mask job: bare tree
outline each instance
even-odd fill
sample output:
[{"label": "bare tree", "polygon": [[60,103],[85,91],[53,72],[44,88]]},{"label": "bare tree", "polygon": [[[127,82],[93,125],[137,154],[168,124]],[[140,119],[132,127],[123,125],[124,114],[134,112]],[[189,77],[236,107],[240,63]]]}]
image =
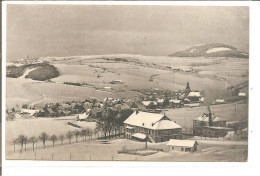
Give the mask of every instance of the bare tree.
[{"label": "bare tree", "polygon": [[62,146],[63,144],[63,142],[65,137],[62,133],[59,137],[59,141],[60,139]]},{"label": "bare tree", "polygon": [[[95,130],[93,131],[95,136],[95,139],[97,139],[97,137],[99,137],[98,133],[99,134],[100,129],[97,128],[95,128]],[[98,135],[98,136],[97,136]]]},{"label": "bare tree", "polygon": [[87,132],[86,129],[82,129],[81,132],[81,136],[83,137],[83,141],[86,141]]},{"label": "bare tree", "polygon": [[71,144],[71,140],[73,136],[73,133],[70,131],[69,130],[66,134],[66,138],[68,138],[70,144]]},{"label": "bare tree", "polygon": [[26,146],[28,142],[28,137],[26,136],[24,136],[24,140],[25,150],[26,152]]},{"label": "bare tree", "polygon": [[91,137],[92,132],[90,128],[86,128],[85,131],[86,129],[86,135],[89,136],[89,141],[90,139],[90,135]]},{"label": "bare tree", "polygon": [[38,140],[35,136],[31,137],[29,140],[29,142],[32,143],[33,147],[33,152],[34,150],[34,146],[36,142],[37,144]]},{"label": "bare tree", "polygon": [[18,145],[19,143],[21,147],[20,151],[22,154],[24,141],[25,136],[23,135],[19,135],[16,141],[17,141]]},{"label": "bare tree", "polygon": [[50,138],[50,139],[53,143],[53,148],[55,143],[58,139],[56,135],[52,135]]},{"label": "bare tree", "polygon": [[78,143],[78,137],[80,136],[81,132],[79,130],[75,130],[74,133],[74,134],[76,138],[76,143]]},{"label": "bare tree", "polygon": [[13,139],[12,141],[12,145],[14,145],[14,153],[15,151],[15,146],[17,143],[17,139]]},{"label": "bare tree", "polygon": [[46,140],[48,140],[48,136],[49,137],[47,133],[44,132],[43,131],[39,137],[39,140],[41,140],[43,144],[44,149],[46,147],[45,144]]}]

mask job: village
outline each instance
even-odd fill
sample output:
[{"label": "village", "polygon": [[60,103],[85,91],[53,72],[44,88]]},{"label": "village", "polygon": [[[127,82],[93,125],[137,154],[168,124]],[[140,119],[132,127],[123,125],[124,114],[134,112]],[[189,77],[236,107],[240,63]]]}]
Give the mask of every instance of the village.
[{"label": "village", "polygon": [[[141,143],[145,143],[145,148],[130,150],[123,149],[117,152],[120,154],[124,153],[143,156],[150,155],[160,151],[175,152],[187,152],[191,153],[196,152],[199,144],[198,139],[233,140],[247,140],[248,133],[245,121],[228,121],[211,111],[210,105],[217,105],[226,103],[225,99],[216,99],[209,104],[205,103],[204,91],[192,91],[188,82],[185,89],[172,91],[166,90],[160,90],[157,88],[144,90],[144,96],[127,99],[118,99],[106,97],[102,102],[95,99],[88,99],[82,102],[78,101],[65,102],[61,103],[36,104],[30,105],[24,104],[21,108],[18,106],[6,109],[6,121],[15,121],[17,116],[24,119],[36,118],[47,118],[56,119],[68,117],[74,117],[73,121],[69,121],[67,125],[76,130],[69,130],[66,134],[48,136],[49,135],[43,131],[39,137],[33,136],[26,136],[21,134],[11,141],[15,151],[15,144],[20,145],[19,153],[22,153],[24,146],[26,151],[26,144],[32,143],[34,152],[35,149],[34,144],[41,140],[43,144],[43,148],[45,148],[45,142],[49,140],[54,147],[56,141],[61,140],[63,146],[64,139],[68,139],[70,144],[73,137],[75,137],[76,143],[80,142],[78,138],[82,136],[84,142],[87,138],[95,140],[105,140],[115,138],[123,138]],[[205,112],[198,117],[194,116],[191,122],[192,126],[188,127],[183,123],[179,124],[175,119],[165,113],[169,110],[188,108],[195,108],[204,106]],[[236,96],[239,101],[247,101],[247,95],[243,92],[238,92]],[[152,144],[164,144],[159,148],[147,148],[147,143]],[[89,128],[87,123],[95,123],[94,128]]]}]

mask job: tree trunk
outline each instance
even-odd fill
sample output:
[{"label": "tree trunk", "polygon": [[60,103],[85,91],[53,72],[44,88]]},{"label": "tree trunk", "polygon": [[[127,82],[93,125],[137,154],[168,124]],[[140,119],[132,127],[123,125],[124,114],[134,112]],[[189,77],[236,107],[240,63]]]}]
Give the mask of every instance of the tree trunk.
[{"label": "tree trunk", "polygon": [[15,142],[14,144],[14,153],[15,151]]},{"label": "tree trunk", "polygon": [[106,132],[104,132],[104,136],[106,140]]},{"label": "tree trunk", "polygon": [[54,146],[54,140],[53,142],[53,148]]},{"label": "tree trunk", "polygon": [[23,144],[21,144],[21,147],[20,152],[22,153],[23,148]]},{"label": "tree trunk", "polygon": [[33,144],[33,152],[34,150],[34,142]]}]

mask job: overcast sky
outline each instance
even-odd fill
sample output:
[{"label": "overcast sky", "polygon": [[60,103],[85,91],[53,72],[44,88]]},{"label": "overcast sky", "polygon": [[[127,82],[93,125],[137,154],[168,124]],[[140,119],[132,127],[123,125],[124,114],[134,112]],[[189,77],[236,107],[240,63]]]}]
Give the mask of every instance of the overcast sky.
[{"label": "overcast sky", "polygon": [[7,12],[7,59],[16,59],[25,58],[28,54],[30,57],[51,56],[99,55],[102,54],[130,54],[153,55],[168,55],[176,51],[182,50],[194,45],[204,43],[222,43],[231,45],[243,51],[248,52],[249,40],[249,7],[219,7],[149,6],[118,6],[62,5],[8,5]]}]

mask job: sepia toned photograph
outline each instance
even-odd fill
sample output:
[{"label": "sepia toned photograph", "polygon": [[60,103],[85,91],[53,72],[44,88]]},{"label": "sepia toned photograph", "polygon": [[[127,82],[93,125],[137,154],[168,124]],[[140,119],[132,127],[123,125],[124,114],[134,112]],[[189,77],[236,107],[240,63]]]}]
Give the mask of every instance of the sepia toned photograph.
[{"label": "sepia toned photograph", "polygon": [[6,8],[6,66],[5,124],[5,160],[85,161],[136,161],[171,162],[248,162],[248,140],[249,60],[249,6],[186,6],[164,5],[86,5],[8,4]]}]

